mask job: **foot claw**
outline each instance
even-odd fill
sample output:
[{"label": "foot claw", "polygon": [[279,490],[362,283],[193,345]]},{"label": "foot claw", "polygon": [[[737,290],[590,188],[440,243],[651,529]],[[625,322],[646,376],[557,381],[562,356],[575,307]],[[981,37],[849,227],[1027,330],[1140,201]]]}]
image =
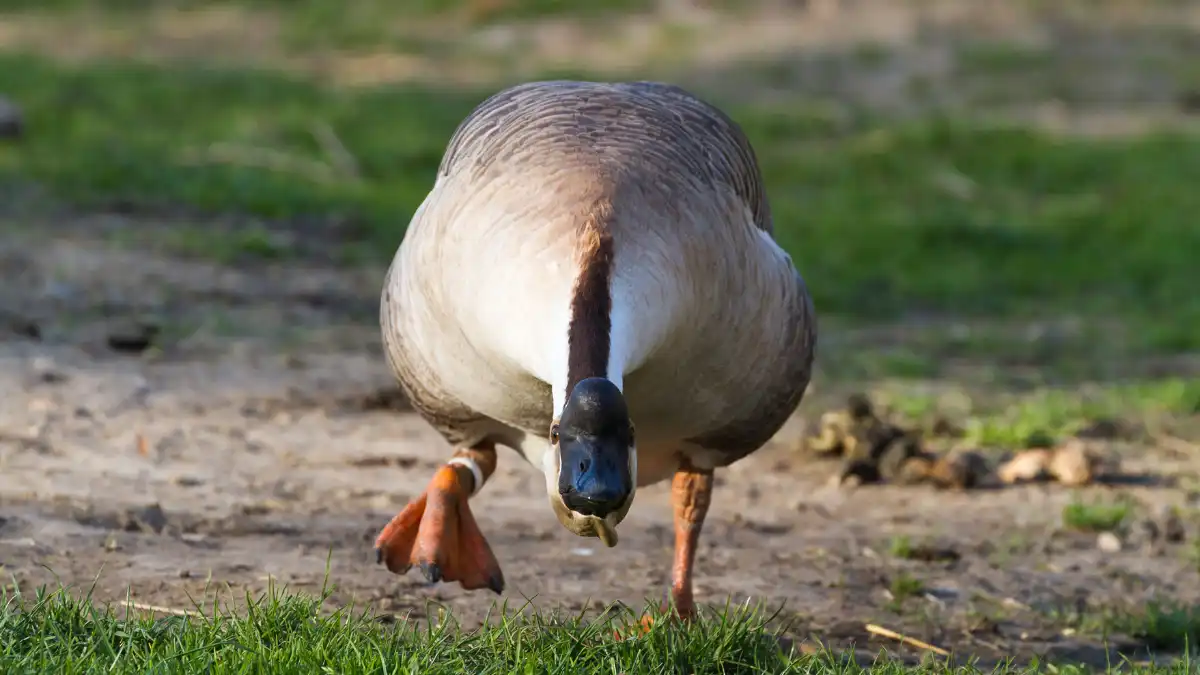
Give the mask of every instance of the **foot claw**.
[{"label": "foot claw", "polygon": [[437,583],[443,580],[443,575],[440,566],[435,563],[430,563],[422,562],[420,565],[421,572],[430,583]]}]

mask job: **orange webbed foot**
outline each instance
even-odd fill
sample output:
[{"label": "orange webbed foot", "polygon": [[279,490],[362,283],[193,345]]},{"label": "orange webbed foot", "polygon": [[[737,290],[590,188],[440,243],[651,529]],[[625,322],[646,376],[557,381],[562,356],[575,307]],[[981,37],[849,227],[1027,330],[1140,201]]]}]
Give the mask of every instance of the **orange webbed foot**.
[{"label": "orange webbed foot", "polygon": [[614,631],[613,635],[616,640],[622,640],[630,638],[643,636],[650,631],[655,622],[654,616],[645,613],[638,621],[624,629],[619,629]]},{"label": "orange webbed foot", "polygon": [[[650,613],[646,613],[624,633],[618,631],[614,631],[614,637],[619,640],[644,635],[649,632],[658,619]],[[660,607],[660,611],[663,616],[662,620],[671,623],[681,621],[688,624],[695,619],[695,609],[687,606],[681,611],[678,607],[674,611],[665,601]]]},{"label": "orange webbed foot", "polygon": [[503,591],[504,581],[498,562],[481,532],[468,506],[469,493],[455,466],[447,465],[439,469],[424,494],[411,502],[384,527],[376,541],[377,560],[394,573],[403,574],[416,564],[429,582],[458,582],[466,590],[489,588],[498,594]]}]

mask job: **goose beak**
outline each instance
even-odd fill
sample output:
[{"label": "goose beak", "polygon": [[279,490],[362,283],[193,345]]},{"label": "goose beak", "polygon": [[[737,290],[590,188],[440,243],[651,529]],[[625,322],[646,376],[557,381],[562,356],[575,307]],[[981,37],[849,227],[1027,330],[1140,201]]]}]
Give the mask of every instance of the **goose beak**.
[{"label": "goose beak", "polygon": [[553,472],[547,471],[547,485],[552,508],[563,526],[578,535],[599,537],[607,546],[615,546],[617,539],[615,527],[623,520],[632,504],[636,488],[636,451],[630,422],[622,394],[613,383],[603,378],[588,378],[577,384],[550,436]]},{"label": "goose beak", "polygon": [[584,516],[594,516],[602,519],[619,510],[624,506],[633,490],[627,457],[628,447],[618,439],[596,437],[577,436],[570,438],[560,438],[559,451],[561,459],[558,484],[558,492],[566,506],[574,513]]},{"label": "goose beak", "polygon": [[556,482],[548,480],[551,506],[556,516],[566,529],[582,537],[598,537],[608,548],[617,544],[616,526],[623,520],[632,505],[636,487],[632,477],[636,463],[636,449],[611,439],[585,438],[565,438],[560,435],[559,443],[551,452],[559,458]]}]

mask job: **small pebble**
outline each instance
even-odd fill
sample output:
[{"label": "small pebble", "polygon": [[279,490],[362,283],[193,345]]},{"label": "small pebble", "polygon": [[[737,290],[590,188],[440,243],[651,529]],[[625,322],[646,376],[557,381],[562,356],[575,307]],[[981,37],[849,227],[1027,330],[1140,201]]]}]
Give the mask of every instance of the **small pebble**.
[{"label": "small pebble", "polygon": [[113,328],[109,333],[106,340],[110,349],[123,353],[138,354],[149,348],[159,334],[160,328],[156,325],[144,323],[135,323],[137,324],[121,325]]},{"label": "small pebble", "polygon": [[60,370],[52,359],[45,357],[38,357],[33,360],[31,364],[31,369],[35,375],[42,383],[53,384],[65,382],[69,377]]},{"label": "small pebble", "polygon": [[1072,438],[1052,452],[1048,469],[1049,473],[1055,477],[1062,485],[1079,486],[1090,484],[1095,478],[1095,459],[1086,443],[1080,439]]},{"label": "small pebble", "polygon": [[1119,552],[1122,548],[1122,542],[1116,535],[1110,532],[1103,532],[1097,536],[1097,547],[1102,551],[1109,553],[1114,553]]},{"label": "small pebble", "polygon": [[1050,453],[1044,449],[1033,449],[1017,453],[1012,459],[998,468],[997,475],[1003,483],[1012,484],[1037,480],[1046,474],[1050,463]]}]

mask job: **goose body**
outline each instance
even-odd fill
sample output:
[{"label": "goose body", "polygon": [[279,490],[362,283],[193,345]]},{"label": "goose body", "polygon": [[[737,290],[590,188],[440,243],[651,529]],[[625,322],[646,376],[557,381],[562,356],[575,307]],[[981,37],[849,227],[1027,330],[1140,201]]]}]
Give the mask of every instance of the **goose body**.
[{"label": "goose body", "polygon": [[[512,86],[482,103],[462,122],[450,141],[431,192],[415,213],[387,276],[380,310],[386,358],[414,407],[459,450],[456,466],[477,492],[494,466],[494,444],[509,446],[545,472],[551,506],[565,527],[615,543],[615,526],[628,510],[635,488],[674,478],[708,494],[713,470],[733,463],[762,447],[796,409],[810,380],[817,328],[810,296],[791,259],[773,240],[771,215],[754,154],[742,131],[719,110],[674,86],[648,82],[614,83],[555,81]],[[571,506],[606,485],[616,501],[613,509]],[[400,571],[421,556],[407,552],[388,566]],[[615,488],[620,474],[630,483],[624,491]]]}]

